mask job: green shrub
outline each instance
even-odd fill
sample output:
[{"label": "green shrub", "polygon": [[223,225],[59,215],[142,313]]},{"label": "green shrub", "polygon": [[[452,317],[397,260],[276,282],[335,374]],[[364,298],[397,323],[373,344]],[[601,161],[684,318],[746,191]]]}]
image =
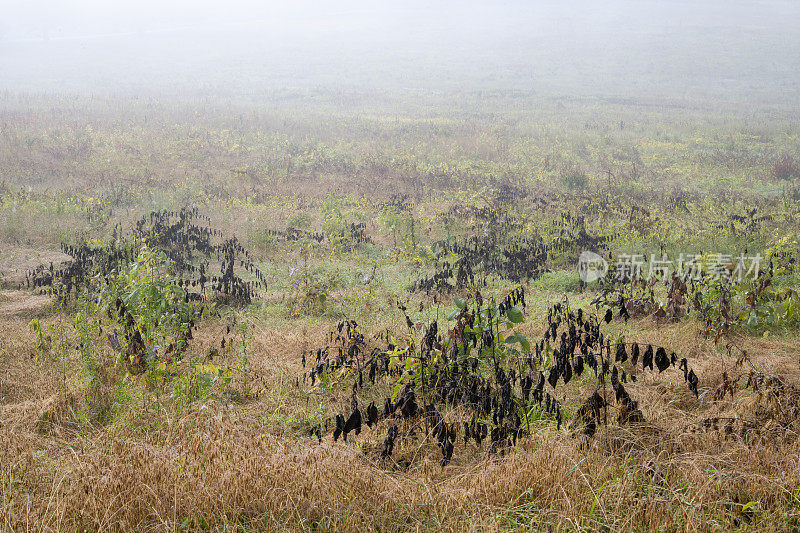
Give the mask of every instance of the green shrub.
[{"label": "green shrub", "polygon": [[586,188],[588,184],[588,179],[585,171],[577,167],[570,167],[570,168],[563,170],[561,174],[561,182],[568,190],[575,190],[579,189],[582,190]]},{"label": "green shrub", "polygon": [[795,159],[788,155],[784,154],[774,164],[772,170],[772,176],[777,179],[788,181],[800,178],[800,164]]},{"label": "green shrub", "polygon": [[295,228],[298,229],[306,229],[310,227],[311,223],[311,217],[305,213],[296,212],[287,217],[286,221],[286,225],[287,229]]}]

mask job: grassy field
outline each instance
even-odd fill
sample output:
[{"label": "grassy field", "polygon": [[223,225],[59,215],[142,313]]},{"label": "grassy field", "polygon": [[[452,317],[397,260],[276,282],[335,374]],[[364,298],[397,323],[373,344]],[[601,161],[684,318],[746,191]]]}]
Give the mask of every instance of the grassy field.
[{"label": "grassy field", "polygon": [[[372,93],[286,90],[259,102],[0,93],[0,528],[10,530],[540,530],[789,531],[800,529],[800,294],[800,134],[797,107],[777,104],[749,109],[658,98],[551,97],[525,92]],[[643,254],[643,278],[660,257],[700,254],[707,270],[680,287],[670,275],[652,282],[616,280],[623,254]],[[580,310],[610,346],[587,331],[578,342],[599,353],[600,369],[577,371],[590,357],[556,340]],[[584,285],[577,274],[578,255],[596,250],[611,266],[606,279]],[[633,344],[676,354],[663,373],[628,359]],[[492,387],[488,411],[459,396],[475,378]],[[348,420],[357,409],[366,419],[360,433],[334,439],[337,414]],[[559,369],[539,399],[525,393],[524,377],[548,376]],[[736,277],[738,255],[760,256],[760,272]],[[415,392],[417,412],[384,411],[384,401],[401,402]],[[489,429],[483,443],[463,436],[475,421]],[[698,379],[695,391],[677,362],[683,359]],[[200,264],[217,280],[200,288]],[[374,401],[380,414],[367,428],[367,406]],[[595,392],[605,405],[584,409]],[[223,288],[223,278],[248,290]]]}]

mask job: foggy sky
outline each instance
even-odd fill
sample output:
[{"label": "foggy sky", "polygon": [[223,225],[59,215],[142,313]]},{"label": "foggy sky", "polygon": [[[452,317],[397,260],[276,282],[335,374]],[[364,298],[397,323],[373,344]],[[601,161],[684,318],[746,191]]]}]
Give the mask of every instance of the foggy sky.
[{"label": "foggy sky", "polygon": [[40,0],[11,2],[0,0],[0,89],[9,91],[119,93],[236,96],[287,88],[343,88],[359,90],[415,90],[440,91],[511,90],[540,91],[558,94],[643,95],[708,98],[716,95],[739,99],[798,99],[800,92],[800,1],[711,1],[689,2],[640,1],[592,2],[583,1],[481,2],[429,1],[404,2],[304,1],[299,2],[211,1],[156,1]]}]

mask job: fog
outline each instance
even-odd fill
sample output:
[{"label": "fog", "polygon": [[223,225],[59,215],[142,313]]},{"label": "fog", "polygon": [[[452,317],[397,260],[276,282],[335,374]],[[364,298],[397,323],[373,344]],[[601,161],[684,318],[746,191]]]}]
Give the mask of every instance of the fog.
[{"label": "fog", "polygon": [[606,2],[457,2],[453,1],[405,2],[252,2],[126,1],[121,2],[36,0],[29,2],[0,2],[0,88],[7,91],[254,98],[278,92],[329,89],[362,92],[427,92],[522,91],[544,94],[613,97],[647,97],[676,100],[725,101],[752,104],[800,101],[800,3],[792,1]]}]

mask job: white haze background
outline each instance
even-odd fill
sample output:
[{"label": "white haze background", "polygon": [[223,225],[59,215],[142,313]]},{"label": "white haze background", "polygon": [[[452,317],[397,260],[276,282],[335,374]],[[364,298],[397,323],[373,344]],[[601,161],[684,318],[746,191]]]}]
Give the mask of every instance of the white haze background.
[{"label": "white haze background", "polygon": [[16,2],[0,1],[0,90],[67,93],[124,94],[255,98],[278,91],[328,89],[378,93],[385,91],[461,92],[466,91],[519,91],[552,94],[750,102],[783,104],[800,100],[800,2],[792,1],[602,1],[460,2],[451,1],[371,2],[294,1],[290,2],[88,1],[33,0]]}]

